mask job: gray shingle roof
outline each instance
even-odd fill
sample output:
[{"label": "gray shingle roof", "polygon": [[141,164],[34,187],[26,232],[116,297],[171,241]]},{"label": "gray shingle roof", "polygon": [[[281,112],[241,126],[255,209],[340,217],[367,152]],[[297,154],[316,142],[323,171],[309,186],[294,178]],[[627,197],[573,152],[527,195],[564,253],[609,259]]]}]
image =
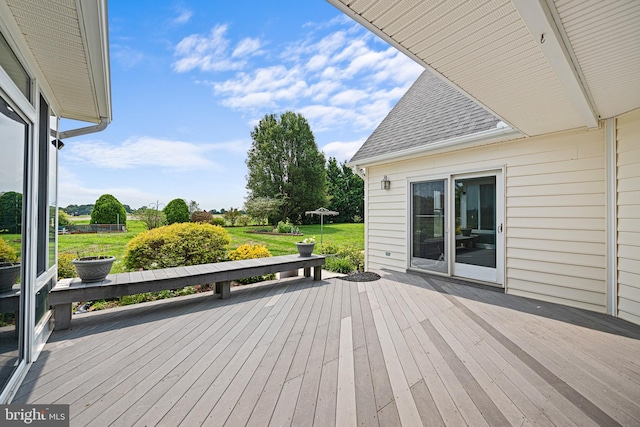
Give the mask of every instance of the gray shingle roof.
[{"label": "gray shingle roof", "polygon": [[434,143],[495,128],[500,120],[430,72],[425,70],[418,78],[403,97],[398,102],[351,159],[351,163],[365,159]]}]

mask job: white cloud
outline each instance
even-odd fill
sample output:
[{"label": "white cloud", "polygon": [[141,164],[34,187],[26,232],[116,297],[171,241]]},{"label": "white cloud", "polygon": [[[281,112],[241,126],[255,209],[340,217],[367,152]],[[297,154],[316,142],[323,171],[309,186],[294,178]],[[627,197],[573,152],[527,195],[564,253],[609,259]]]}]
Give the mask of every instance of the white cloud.
[{"label": "white cloud", "polygon": [[221,169],[221,165],[217,164],[211,157],[213,152],[222,150],[232,152],[246,152],[246,144],[241,144],[234,142],[219,144],[198,144],[180,141],[166,140],[148,137],[131,138],[119,145],[110,145],[100,141],[85,141],[69,145],[67,156],[69,160],[91,164],[99,168],[114,169],[128,169],[140,167],[159,167],[176,171]]},{"label": "white cloud", "polygon": [[365,140],[364,138],[355,141],[345,142],[341,142],[337,141],[326,144],[320,149],[324,152],[326,157],[335,157],[338,162],[350,160],[360,147],[361,147]]},{"label": "white cloud", "polygon": [[261,53],[260,49],[262,45],[261,40],[254,38],[245,38],[238,43],[235,49],[231,55],[233,58],[259,54]]},{"label": "white cloud", "polygon": [[111,56],[114,61],[118,63],[121,67],[126,69],[131,68],[143,61],[144,57],[143,53],[129,46],[125,46],[117,44],[111,44]]},{"label": "white cloud", "polygon": [[62,207],[72,204],[93,204],[102,194],[112,194],[122,203],[135,207],[147,205],[153,200],[162,200],[167,197],[160,193],[145,191],[135,187],[118,187],[114,186],[94,187],[89,186],[76,175],[67,168],[63,166],[59,166],[58,172],[59,176],[58,191],[58,205]]},{"label": "white cloud", "polygon": [[219,71],[240,70],[247,65],[246,59],[235,59],[240,56],[259,53],[261,42],[257,39],[246,38],[238,44],[231,55],[229,52],[231,41],[226,37],[227,25],[215,25],[208,35],[193,34],[182,39],[175,47],[174,54],[178,59],[173,64],[174,71],[185,72],[197,69],[204,71]]},{"label": "white cloud", "polygon": [[[235,71],[229,79],[207,81],[223,106],[251,114],[253,119],[267,113],[291,110],[301,112],[310,122],[315,133],[348,126],[359,132],[369,132],[378,125],[394,104],[406,91],[424,69],[393,48],[379,43],[364,29],[340,19],[329,24],[340,28],[328,34],[324,31],[316,31],[322,25],[316,25],[306,37],[288,45],[265,50],[263,41],[246,36],[230,49],[232,42],[226,36],[227,26],[216,25],[209,36],[193,35],[182,40],[176,48],[177,62],[173,65],[179,72],[197,68],[203,71]],[[260,66],[255,66],[249,71],[244,71],[252,55],[262,54]]]},{"label": "white cloud", "polygon": [[192,10],[182,9],[180,10],[179,11],[179,15],[172,20],[172,23],[179,25],[185,24],[189,21],[193,14]]}]

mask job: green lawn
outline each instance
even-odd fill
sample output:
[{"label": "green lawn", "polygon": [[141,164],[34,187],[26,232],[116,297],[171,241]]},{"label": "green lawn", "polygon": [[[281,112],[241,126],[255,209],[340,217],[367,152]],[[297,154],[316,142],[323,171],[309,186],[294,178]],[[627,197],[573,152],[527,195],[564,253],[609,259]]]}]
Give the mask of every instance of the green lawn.
[{"label": "green lawn", "polygon": [[[146,227],[142,221],[129,219],[127,223],[127,233],[73,234],[59,235],[59,253],[71,253],[77,256],[102,255],[115,255],[117,259],[112,268],[112,274],[124,271],[122,260],[126,243],[136,235],[146,230]],[[230,250],[245,243],[263,243],[274,256],[297,253],[295,243],[305,237],[315,236],[318,244],[320,243],[320,225],[299,226],[304,236],[251,234],[246,232],[257,227],[230,227],[226,228],[232,240],[230,246]],[[337,245],[346,245],[353,246],[361,250],[364,249],[364,224],[329,224],[324,226],[323,243],[330,242]],[[78,223],[85,222],[80,219]]]}]

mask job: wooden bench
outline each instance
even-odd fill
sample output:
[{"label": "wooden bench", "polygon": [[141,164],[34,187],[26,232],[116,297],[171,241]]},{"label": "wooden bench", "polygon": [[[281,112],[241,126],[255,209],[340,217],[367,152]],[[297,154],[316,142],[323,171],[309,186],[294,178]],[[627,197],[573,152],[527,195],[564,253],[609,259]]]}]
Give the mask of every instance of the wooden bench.
[{"label": "wooden bench", "polygon": [[70,326],[73,302],[86,301],[114,298],[129,295],[173,289],[202,284],[215,284],[215,294],[226,299],[230,294],[230,285],[231,281],[250,277],[295,270],[303,268],[305,277],[310,277],[312,267],[314,280],[321,280],[321,270],[325,262],[325,255],[313,255],[309,257],[300,257],[296,255],[286,255],[273,257],[215,263],[182,267],[121,273],[109,275],[102,282],[84,283],[78,278],[60,280],[50,292],[49,301],[54,310],[55,329],[66,329]]}]

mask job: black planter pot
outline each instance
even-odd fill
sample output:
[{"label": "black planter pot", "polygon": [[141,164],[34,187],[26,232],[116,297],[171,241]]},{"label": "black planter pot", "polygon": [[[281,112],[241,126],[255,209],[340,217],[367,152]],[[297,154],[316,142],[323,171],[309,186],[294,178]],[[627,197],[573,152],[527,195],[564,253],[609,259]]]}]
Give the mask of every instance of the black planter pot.
[{"label": "black planter pot", "polygon": [[300,258],[301,257],[310,257],[312,254],[314,247],[315,243],[304,243],[298,242],[296,243]]},{"label": "black planter pot", "polygon": [[13,286],[17,281],[20,274],[20,263],[0,262],[0,293],[3,293],[11,291]]},{"label": "black planter pot", "polygon": [[84,282],[93,282],[102,281],[109,273],[115,260],[115,257],[101,256],[97,256],[95,257],[83,257],[72,261],[80,278]]}]

